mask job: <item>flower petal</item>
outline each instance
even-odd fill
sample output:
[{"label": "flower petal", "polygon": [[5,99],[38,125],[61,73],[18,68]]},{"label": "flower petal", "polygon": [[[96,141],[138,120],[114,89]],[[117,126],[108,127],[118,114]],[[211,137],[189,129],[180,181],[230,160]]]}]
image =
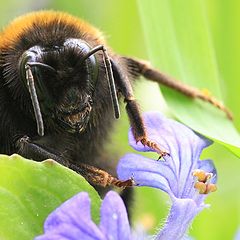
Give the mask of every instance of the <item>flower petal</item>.
[{"label": "flower petal", "polygon": [[[174,181],[174,186],[177,181],[178,186],[172,189],[173,194],[177,197],[181,197],[186,195],[185,190],[186,183],[190,181],[192,184],[192,171],[197,168],[197,163],[203,148],[207,147],[211,142],[203,137],[201,137],[195,133],[190,129],[182,124],[172,120],[166,118],[158,112],[152,112],[144,114],[144,120],[148,135],[151,140],[156,142],[160,146],[165,149],[170,153],[170,157],[165,158],[166,162],[160,161],[160,169],[164,165],[169,167],[174,174],[167,177],[171,182]],[[140,142],[136,143],[136,142],[131,131],[130,130],[129,137],[129,141],[131,146],[135,149],[139,151],[152,151],[148,147],[144,147]],[[178,179],[174,179],[175,175]],[[149,181],[151,180],[149,177]]]},{"label": "flower petal", "polygon": [[86,232],[74,225],[70,224],[63,223],[51,231],[48,232],[43,235],[36,237],[35,240],[77,240],[81,239],[88,240],[101,240],[106,239],[102,236],[101,236],[94,235],[94,233],[90,235],[86,234]]},{"label": "flower petal", "polygon": [[159,233],[156,238],[158,240],[166,240],[179,239],[183,239],[189,226],[189,225],[197,214],[206,206],[204,205],[198,207],[194,200],[190,199],[175,199],[172,204],[171,209],[165,224],[163,228]]},{"label": "flower petal", "polygon": [[239,227],[234,237],[234,240],[240,240],[240,229]]},{"label": "flower petal", "polygon": [[[179,239],[183,239],[190,224],[196,215],[205,207],[204,200],[208,194],[199,194],[199,189],[195,185],[198,180],[197,176],[193,177],[193,170],[201,169],[209,173],[213,173],[213,178],[205,180],[201,183],[207,187],[210,182],[215,184],[216,178],[216,170],[211,160],[200,161],[199,158],[203,148],[207,147],[211,142],[182,124],[168,119],[157,113],[146,113],[144,116],[145,124],[149,139],[155,142],[170,153],[170,157],[164,157],[164,161],[158,161],[133,154],[126,154],[119,162],[117,170],[119,178],[125,180],[133,177],[134,181],[139,185],[150,186],[161,189],[168,193],[172,200],[172,206],[165,225],[156,238],[162,240]],[[129,134],[129,140],[132,147],[139,151],[151,151],[151,149],[143,146],[141,143],[136,143],[131,131]]]},{"label": "flower petal", "polygon": [[118,164],[117,171],[118,177],[123,180],[126,180],[132,177],[137,185],[142,186],[149,186],[161,189],[171,195],[172,195],[172,189],[176,189],[176,185],[177,177],[169,166],[168,162],[157,161],[155,160],[149,159],[140,155],[135,154],[127,154],[122,158],[120,160]]},{"label": "flower petal", "polygon": [[108,240],[129,240],[131,239],[130,234],[130,229],[126,209],[122,200],[120,196],[116,193],[112,191],[111,191],[109,192],[108,192],[103,201],[101,208],[101,221],[99,227],[100,229]]},{"label": "flower petal", "polygon": [[[44,227],[45,232],[46,236],[53,234],[53,236],[57,234],[61,235],[62,234],[66,234],[62,236],[64,236],[68,233],[73,237],[75,236],[75,231],[79,234],[82,233],[86,239],[104,239],[102,234],[96,225],[91,219],[90,210],[90,200],[87,193],[83,192],[76,195],[64,203],[48,216],[45,222]],[[68,228],[63,231],[63,227]],[[38,239],[45,239],[43,238],[35,238]],[[75,239],[75,238],[68,238],[71,239]]]},{"label": "flower petal", "polygon": [[217,171],[214,164],[212,160],[199,160],[198,163],[198,169],[201,169],[205,171],[206,172],[212,173],[213,175],[213,177],[211,179],[211,183],[214,183],[214,185],[217,181]]}]

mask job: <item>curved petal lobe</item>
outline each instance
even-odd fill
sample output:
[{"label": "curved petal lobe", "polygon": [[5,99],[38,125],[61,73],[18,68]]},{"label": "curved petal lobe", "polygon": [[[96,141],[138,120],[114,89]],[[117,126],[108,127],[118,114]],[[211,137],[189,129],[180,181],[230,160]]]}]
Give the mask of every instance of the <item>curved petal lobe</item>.
[{"label": "curved petal lobe", "polygon": [[130,228],[127,214],[126,209],[122,200],[118,194],[112,191],[110,191],[105,197],[101,207],[101,221],[99,227],[108,240],[130,240]]}]

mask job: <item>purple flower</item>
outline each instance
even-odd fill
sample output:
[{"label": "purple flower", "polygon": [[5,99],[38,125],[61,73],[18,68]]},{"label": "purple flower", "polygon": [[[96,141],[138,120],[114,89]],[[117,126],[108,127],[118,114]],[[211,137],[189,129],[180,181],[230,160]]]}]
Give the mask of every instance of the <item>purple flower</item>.
[{"label": "purple flower", "polygon": [[[172,205],[168,216],[165,225],[157,235],[155,239],[182,239],[185,235],[189,225],[197,214],[205,207],[204,200],[207,194],[216,190],[215,181],[216,183],[216,170],[211,160],[198,160],[203,149],[211,144],[210,141],[197,134],[187,127],[173,120],[167,119],[159,113],[152,112],[145,114],[144,118],[149,138],[157,143],[163,148],[169,152],[171,156],[167,156],[162,160],[158,161],[135,154],[126,154],[120,161],[118,167],[118,175],[120,179],[128,179],[132,177],[138,186],[149,186],[158,188],[168,193],[172,201]],[[151,151],[151,149],[142,145],[140,142],[136,143],[131,131],[129,131],[129,141],[131,146],[138,151]]]},{"label": "purple flower", "polygon": [[238,228],[236,233],[234,237],[234,240],[240,240],[240,228]]},{"label": "purple flower", "polygon": [[127,215],[123,201],[117,193],[110,191],[105,197],[102,203],[100,212],[101,218],[100,222],[98,226],[91,220],[90,205],[90,200],[87,193],[83,192],[80,193],[68,200],[48,216],[44,224],[44,234],[35,238],[35,240],[80,240],[78,239],[87,240],[128,240],[132,239]]},{"label": "purple flower", "polygon": [[[156,236],[156,239],[182,239],[186,233],[189,225],[195,216],[205,207],[204,200],[207,194],[216,190],[216,171],[211,160],[200,161],[199,158],[202,150],[210,144],[208,140],[198,135],[185,126],[172,120],[169,120],[158,113],[149,113],[145,115],[145,121],[149,136],[154,141],[169,152],[170,156],[165,157],[165,161],[158,161],[135,154],[128,154],[120,160],[118,167],[118,174],[120,179],[126,180],[133,177],[138,186],[149,186],[158,188],[168,193],[172,201],[172,205],[165,225]],[[103,200],[100,212],[101,218],[99,225],[97,225],[91,220],[90,205],[90,200],[87,193],[82,192],[71,198],[49,215],[44,224],[44,235],[36,237],[35,240],[52,240],[56,239],[65,240],[73,240],[77,239],[92,240],[122,240],[143,239],[148,237],[142,233],[142,237],[131,232],[125,207],[121,199],[117,193],[110,191]],[[138,151],[151,151],[149,147],[145,147],[140,143],[136,143],[131,131],[129,135],[131,145]]]}]

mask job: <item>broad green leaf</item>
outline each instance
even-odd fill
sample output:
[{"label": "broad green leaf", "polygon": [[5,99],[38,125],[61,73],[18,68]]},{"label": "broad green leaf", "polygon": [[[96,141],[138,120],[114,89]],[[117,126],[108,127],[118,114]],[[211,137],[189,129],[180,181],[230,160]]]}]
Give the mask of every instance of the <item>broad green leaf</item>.
[{"label": "broad green leaf", "polygon": [[240,120],[239,101],[240,83],[239,85],[240,71],[239,65],[240,47],[239,43],[240,41],[240,27],[239,29],[240,16],[239,12],[240,6],[240,1],[236,0],[228,1],[224,1],[212,0],[210,1],[204,0],[204,6],[208,14],[209,24],[213,38],[214,47],[216,50],[216,54],[220,72],[223,79],[226,79],[223,83],[222,88],[224,91],[226,102],[230,106],[234,113],[234,121],[236,126],[240,131]]},{"label": "broad green leaf", "polygon": [[[174,1],[143,0],[138,1],[149,54],[150,58],[154,65],[163,71],[184,82],[201,89],[207,88],[214,95],[219,99],[223,100],[222,83],[223,79],[219,72],[216,56],[207,16],[207,12],[203,3],[201,0],[191,1],[187,0]],[[226,118],[225,114],[211,106],[210,104],[195,100],[190,99],[169,89],[163,87],[162,90],[167,103],[175,117],[198,132],[222,144],[235,154],[240,157],[240,135],[234,127],[233,123]]]},{"label": "broad green leaf", "polygon": [[9,240],[26,240],[33,239],[33,237],[42,233],[43,231],[43,224],[47,216],[62,203],[77,193],[83,191],[88,192],[91,198],[92,204],[92,215],[96,222],[99,218],[99,213],[100,199],[96,191],[86,182],[84,178],[72,171],[51,160],[47,160],[40,163],[25,159],[18,155],[7,156],[5,155],[0,155],[0,239]]}]

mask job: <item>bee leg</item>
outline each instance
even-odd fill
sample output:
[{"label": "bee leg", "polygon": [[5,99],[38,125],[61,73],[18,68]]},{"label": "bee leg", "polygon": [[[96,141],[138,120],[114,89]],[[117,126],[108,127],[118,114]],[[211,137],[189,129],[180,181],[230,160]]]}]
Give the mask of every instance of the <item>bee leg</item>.
[{"label": "bee leg", "polygon": [[23,136],[18,140],[16,145],[19,150],[18,153],[28,158],[31,158],[37,161],[42,161],[46,159],[52,159],[65,166],[75,171],[84,177],[92,184],[97,185],[104,187],[109,186],[114,186],[122,188],[129,187],[135,185],[133,179],[122,181],[111,175],[107,172],[101,169],[82,163],[75,163],[71,161],[66,160],[60,153],[56,153],[53,149],[49,149],[46,147],[34,142],[27,136]]},{"label": "bee leg", "polygon": [[135,99],[130,81],[127,74],[124,74],[118,67],[116,63],[112,60],[112,64],[114,77],[117,86],[124,97],[124,101],[126,104],[126,109],[132,129],[133,134],[136,141],[137,142],[141,141],[140,142],[145,146],[147,146],[151,148],[157,152],[160,156],[160,157],[165,156],[170,154],[166,151],[166,150],[162,148],[156,143],[148,138],[146,129],[145,128],[143,119],[141,114],[140,109]]},{"label": "bee leg", "polygon": [[214,97],[210,95],[207,91],[202,91],[196,88],[195,88],[176,80],[169,76],[151,67],[151,65],[147,62],[142,60],[138,60],[131,58],[123,57],[123,59],[126,63],[128,67],[128,70],[133,77],[136,78],[140,76],[146,77],[145,78],[166,86],[175,90],[189,97],[193,98],[197,98],[202,100],[208,102],[221,110],[226,113],[227,117],[232,120],[232,115],[230,111],[219,101]]},{"label": "bee leg", "polygon": [[57,152],[52,149],[48,148],[45,146],[40,145],[40,144],[35,142],[25,135],[17,140],[16,142],[16,146],[18,149],[18,153],[23,156],[27,158],[33,159],[36,161],[42,161],[48,159],[52,159],[63,165],[67,167],[69,166],[69,162],[62,157],[61,158],[61,154]]},{"label": "bee leg", "polygon": [[134,181],[132,178],[123,181],[118,179],[115,177],[114,177],[107,172],[103,170],[93,166],[83,163],[78,164],[72,163],[71,162],[69,168],[70,168],[75,171],[81,175],[86,178],[86,180],[90,182],[94,185],[103,186],[101,187],[111,186],[115,186],[120,188],[124,188],[134,186]]},{"label": "bee leg", "polygon": [[140,142],[139,141],[145,146],[147,146],[151,148],[157,152],[160,156],[161,157],[163,157],[170,154],[156,143],[148,138],[147,134],[141,114],[139,107],[135,99],[131,97],[132,98],[125,98],[126,105],[126,109],[131,125],[133,134],[136,141],[136,142]]}]

